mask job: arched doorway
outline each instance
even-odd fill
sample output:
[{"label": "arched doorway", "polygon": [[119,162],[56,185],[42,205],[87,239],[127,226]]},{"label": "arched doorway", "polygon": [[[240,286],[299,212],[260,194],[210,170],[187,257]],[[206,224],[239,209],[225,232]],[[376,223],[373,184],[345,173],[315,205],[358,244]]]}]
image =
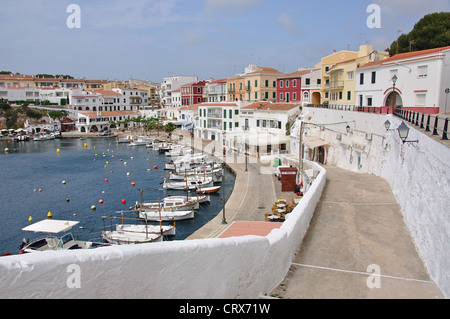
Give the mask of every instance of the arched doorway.
[{"label": "arched doorway", "polygon": [[320,92],[313,92],[312,97],[312,104],[317,105],[318,103],[319,105],[321,100],[321,96]]},{"label": "arched doorway", "polygon": [[389,106],[402,107],[403,105],[402,99],[400,94],[396,91],[391,91],[387,96],[384,104],[385,106]]}]

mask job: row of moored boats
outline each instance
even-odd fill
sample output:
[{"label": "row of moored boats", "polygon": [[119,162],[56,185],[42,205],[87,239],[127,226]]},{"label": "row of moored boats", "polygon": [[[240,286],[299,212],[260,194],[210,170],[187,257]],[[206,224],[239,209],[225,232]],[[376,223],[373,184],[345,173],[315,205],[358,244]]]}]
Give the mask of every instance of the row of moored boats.
[{"label": "row of moored boats", "polygon": [[[76,240],[72,234],[68,233],[60,237],[55,236],[55,234],[67,231],[79,223],[74,221],[64,221],[47,219],[26,227],[22,230],[46,233],[50,236],[32,241],[24,240],[20,248],[22,252],[34,252],[48,250],[90,249],[109,245],[147,243],[161,241],[168,236],[176,235],[175,221],[195,218],[195,211],[211,200],[211,194],[218,192],[222,187],[216,184],[221,182],[223,177],[222,164],[217,163],[210,155],[195,152],[190,148],[175,144],[155,140],[144,137],[139,138],[127,139],[130,145],[144,145],[167,156],[168,162],[165,167],[167,174],[162,183],[163,188],[169,190],[184,190],[186,195],[170,196],[154,201],[143,201],[137,202],[127,211],[120,211],[121,216],[112,216],[103,217],[104,222],[111,219],[111,230],[102,230],[103,243],[88,242]],[[125,224],[123,220],[135,220],[140,219],[141,224]],[[124,213],[137,213],[137,218],[124,218]],[[173,222],[173,225],[163,225],[163,222]],[[121,220],[115,223],[113,228],[113,220]]]}]

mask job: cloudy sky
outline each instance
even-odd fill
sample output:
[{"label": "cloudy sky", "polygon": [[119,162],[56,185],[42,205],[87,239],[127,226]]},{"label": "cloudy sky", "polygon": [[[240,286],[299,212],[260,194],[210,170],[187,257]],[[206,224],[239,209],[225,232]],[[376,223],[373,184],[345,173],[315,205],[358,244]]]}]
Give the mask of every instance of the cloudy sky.
[{"label": "cloudy sky", "polygon": [[[335,1],[311,0],[75,0],[0,0],[0,70],[32,74],[42,73],[65,74],[92,79],[127,79],[132,78],[161,82],[163,77],[174,75],[197,75],[200,79],[223,78],[242,72],[248,64],[272,67],[286,73],[294,72],[300,67],[312,67],[324,56],[331,54],[335,50],[357,50],[360,44],[372,44],[376,50],[385,50],[396,37],[399,29],[406,33],[427,13],[450,11],[450,0],[355,0]],[[381,27],[370,29],[367,25],[367,20],[371,13],[366,10],[370,3],[377,3],[380,8]],[[80,7],[80,28],[69,28],[66,22],[74,11],[66,12],[71,3]]]}]

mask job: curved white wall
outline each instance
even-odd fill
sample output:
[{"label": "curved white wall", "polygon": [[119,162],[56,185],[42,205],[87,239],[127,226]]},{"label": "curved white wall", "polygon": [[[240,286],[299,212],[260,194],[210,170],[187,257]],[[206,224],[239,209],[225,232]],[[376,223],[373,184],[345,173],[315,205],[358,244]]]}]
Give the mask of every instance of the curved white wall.
[{"label": "curved white wall", "polygon": [[[325,185],[326,171],[314,163],[310,163],[320,172],[316,180],[281,228],[273,231],[267,237],[249,236],[221,239],[210,239],[156,243],[128,246],[118,246],[87,250],[36,253],[4,257],[0,258],[0,298],[210,298],[256,298],[271,291],[283,280],[290,266],[291,261],[304,236]],[[80,288],[69,288],[66,282],[73,283],[74,276],[80,274]],[[75,273],[70,265],[75,265]]]}]

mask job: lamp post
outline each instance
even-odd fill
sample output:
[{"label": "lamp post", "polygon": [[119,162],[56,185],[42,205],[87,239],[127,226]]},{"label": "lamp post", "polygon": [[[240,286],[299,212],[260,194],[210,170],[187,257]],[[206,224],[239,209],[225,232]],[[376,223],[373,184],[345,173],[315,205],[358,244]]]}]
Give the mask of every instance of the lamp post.
[{"label": "lamp post", "polygon": [[446,88],[445,90],[446,96],[445,109],[445,113],[447,113],[447,103],[448,95],[450,92],[450,88]]},{"label": "lamp post", "polygon": [[392,105],[394,109],[395,107],[395,89],[396,83],[398,79],[397,75],[394,75],[392,78],[393,86],[392,101]]}]

